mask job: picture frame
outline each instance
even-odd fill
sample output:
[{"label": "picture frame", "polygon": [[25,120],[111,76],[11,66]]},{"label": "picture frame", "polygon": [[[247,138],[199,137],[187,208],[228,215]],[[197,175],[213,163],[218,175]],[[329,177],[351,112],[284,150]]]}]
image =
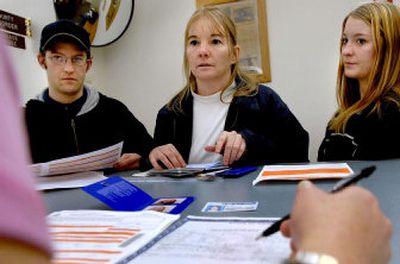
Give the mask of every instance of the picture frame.
[{"label": "picture frame", "polygon": [[238,43],[241,48],[240,65],[241,69],[255,76],[256,80],[263,83],[267,82],[271,82],[271,77],[269,53],[269,48],[267,24],[266,9],[266,0],[196,0],[196,4],[197,8],[204,6],[214,6],[220,9],[232,19],[236,26],[238,35]]}]

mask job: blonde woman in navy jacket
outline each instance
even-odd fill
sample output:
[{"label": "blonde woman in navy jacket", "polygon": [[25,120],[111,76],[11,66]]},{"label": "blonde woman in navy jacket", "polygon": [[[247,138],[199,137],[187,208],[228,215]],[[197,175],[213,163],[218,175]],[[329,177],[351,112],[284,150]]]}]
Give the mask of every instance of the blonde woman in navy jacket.
[{"label": "blonde woman in navy jacket", "polygon": [[255,84],[250,77],[240,71],[238,66],[240,49],[237,43],[236,29],[232,21],[222,12],[216,8],[205,7],[198,10],[193,14],[186,27],[185,41],[184,67],[187,78],[187,85],[165,106],[158,113],[154,137],[158,146],[149,155],[151,163],[155,169],[183,167],[188,163],[205,163],[221,161],[226,165],[239,164],[261,164],[283,162],[301,162],[308,161],[308,134],[278,95],[269,87]]},{"label": "blonde woman in navy jacket", "polygon": [[387,3],[369,3],[360,6],[351,12],[343,21],[342,32],[341,53],[338,72],[337,89],[338,108],[328,125],[325,137],[319,149],[318,157],[319,161],[340,160],[372,160],[400,158],[400,12],[400,8],[393,4]]}]

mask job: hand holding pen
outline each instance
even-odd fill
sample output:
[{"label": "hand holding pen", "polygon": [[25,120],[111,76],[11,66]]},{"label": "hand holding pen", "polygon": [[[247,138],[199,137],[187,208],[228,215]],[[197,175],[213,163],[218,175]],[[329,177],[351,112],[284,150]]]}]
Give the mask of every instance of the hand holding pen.
[{"label": "hand holding pen", "polygon": [[[364,168],[359,174],[345,178],[341,180],[336,184],[334,186],[331,190],[330,193],[334,193],[339,191],[351,185],[356,183],[360,180],[367,177],[372,174],[372,173],[375,169],[375,166]],[[290,218],[290,214],[287,214],[279,220],[275,222],[260,234],[256,239],[258,239],[262,237],[266,237],[279,231],[282,223]]]},{"label": "hand holding pen", "polygon": [[390,243],[391,225],[389,221],[383,214],[376,199],[373,194],[364,188],[355,186],[343,189],[334,195],[332,195],[318,188],[309,181],[305,181],[299,184],[299,185],[293,209],[289,220],[282,223],[281,230],[282,234],[290,238],[293,252],[294,254],[299,250],[304,251],[308,251],[327,254],[335,257],[339,263],[386,263],[390,254]]}]

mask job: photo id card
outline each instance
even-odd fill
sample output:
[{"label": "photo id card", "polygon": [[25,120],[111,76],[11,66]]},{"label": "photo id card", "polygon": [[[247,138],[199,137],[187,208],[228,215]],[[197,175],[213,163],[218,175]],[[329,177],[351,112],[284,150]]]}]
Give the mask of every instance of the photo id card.
[{"label": "photo id card", "polygon": [[201,212],[211,212],[209,213],[216,212],[227,212],[248,211],[254,211],[257,209],[258,205],[258,201],[254,201],[250,202],[208,202],[204,207]]}]

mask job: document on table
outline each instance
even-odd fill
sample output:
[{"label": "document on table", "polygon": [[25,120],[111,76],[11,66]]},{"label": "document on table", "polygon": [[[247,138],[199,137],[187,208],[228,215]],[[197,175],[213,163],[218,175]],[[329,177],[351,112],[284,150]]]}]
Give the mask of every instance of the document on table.
[{"label": "document on table", "polygon": [[121,142],[112,146],[95,151],[84,154],[66,158],[54,160],[46,163],[40,163],[34,164],[30,166],[35,175],[40,176],[46,176],[62,174],[66,174],[85,171],[100,170],[112,167],[117,161],[121,155],[122,147],[124,142]]},{"label": "document on table", "polygon": [[270,165],[264,166],[257,177],[253,182],[253,186],[262,181],[275,180],[303,180],[326,179],[338,179],[347,177],[352,175],[353,171],[347,163],[322,163],[318,164],[296,165]]},{"label": "document on table", "polygon": [[166,214],[152,211],[129,212],[94,210],[72,210],[70,211],[61,211],[53,213],[47,216],[47,221],[53,245],[53,256],[52,263],[108,263],[116,263],[140,249],[178,219],[179,215]]},{"label": "document on table", "polygon": [[103,172],[99,171],[88,171],[84,172],[80,172],[71,174],[61,175],[56,175],[49,177],[38,177],[36,180],[36,189],[39,190],[60,189],[73,188],[77,188],[89,185],[96,182],[106,179]]},{"label": "document on table", "polygon": [[264,218],[225,218],[203,217],[194,217],[190,216],[180,225],[176,224],[176,229],[168,233],[157,241],[154,241],[153,245],[143,252],[140,252],[128,258],[130,264],[136,263],[145,264],[161,263],[166,264],[184,264],[188,263],[195,264],[219,264],[223,263],[230,264],[245,263],[249,264],[264,263],[284,263],[290,254],[290,250],[289,239],[283,237],[279,232],[271,236],[257,240],[255,239],[260,233],[278,219]]}]

